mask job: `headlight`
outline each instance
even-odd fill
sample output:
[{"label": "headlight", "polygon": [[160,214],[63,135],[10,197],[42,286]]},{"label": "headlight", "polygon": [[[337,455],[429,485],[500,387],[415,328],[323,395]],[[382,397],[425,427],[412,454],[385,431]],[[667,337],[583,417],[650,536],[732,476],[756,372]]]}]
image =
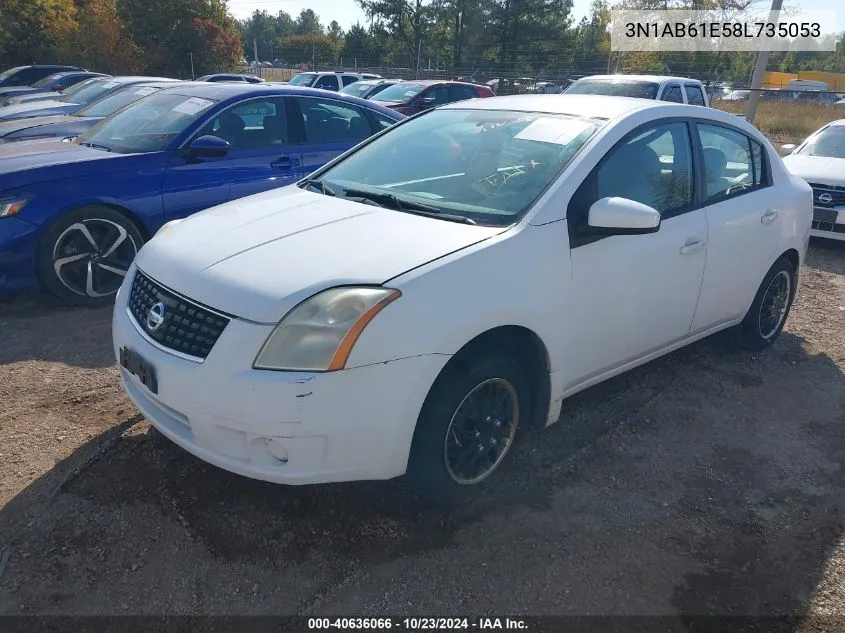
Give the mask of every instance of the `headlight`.
[{"label": "headlight", "polygon": [[299,304],[282,319],[265,342],[254,363],[256,369],[299,371],[333,371],[343,369],[354,345],[364,328],[383,308],[402,295],[398,290],[369,287],[340,287],[324,291]]},{"label": "headlight", "polygon": [[183,219],[175,219],[164,224],[156,233],[157,235],[183,221]]},{"label": "headlight", "polygon": [[25,198],[9,198],[7,199],[0,199],[0,218],[9,217],[13,216],[20,212],[28,202],[29,200]]}]

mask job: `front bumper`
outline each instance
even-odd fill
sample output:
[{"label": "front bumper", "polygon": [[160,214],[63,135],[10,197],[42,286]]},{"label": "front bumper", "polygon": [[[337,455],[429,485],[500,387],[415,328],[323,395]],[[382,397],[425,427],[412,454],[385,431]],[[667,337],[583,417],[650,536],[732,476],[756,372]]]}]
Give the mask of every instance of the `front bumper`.
[{"label": "front bumper", "polygon": [[417,417],[431,384],[450,357],[443,355],[426,355],[330,373],[280,372],[251,369],[255,356],[274,326],[232,319],[203,363],[176,357],[146,337],[126,308],[127,284],[117,297],[113,321],[113,337],[116,356],[123,345],[132,349],[155,367],[159,394],[152,394],[134,375],[120,367],[123,388],[153,426],[178,445],[203,460],[234,473],[276,483],[303,484],[370,479],[387,479],[404,474]]},{"label": "front bumper", "polygon": [[839,240],[845,240],[845,207],[841,206],[835,207],[821,207],[815,206],[813,213],[813,220],[811,230],[811,235],[813,236]]},{"label": "front bumper", "polygon": [[13,291],[36,286],[35,260],[38,237],[38,227],[17,217],[12,216],[7,218],[0,218],[0,291]]}]

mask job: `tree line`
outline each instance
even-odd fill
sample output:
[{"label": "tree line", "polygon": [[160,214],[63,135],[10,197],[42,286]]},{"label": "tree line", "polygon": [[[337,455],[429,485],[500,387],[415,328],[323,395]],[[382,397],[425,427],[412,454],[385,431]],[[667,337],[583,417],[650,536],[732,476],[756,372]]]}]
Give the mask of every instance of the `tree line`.
[{"label": "tree line", "polygon": [[[225,0],[0,0],[0,66],[54,62],[71,63],[106,72],[188,77],[216,71],[233,70],[248,58],[274,62],[287,66],[406,69],[424,74],[430,69],[456,76],[487,76],[553,78],[608,72],[681,74],[703,79],[745,82],[750,76],[755,53],[615,53],[610,50],[610,4],[605,0],[593,0],[588,15],[576,21],[572,14],[572,0],[356,0],[366,16],[365,24],[356,24],[344,31],[335,20],[324,25],[311,8],[295,15],[257,10],[246,20],[236,21]],[[772,53],[769,69],[790,72],[805,70],[845,72],[845,40],[842,35],[836,52]],[[727,8],[741,13],[762,0],[620,0],[624,8]]]}]

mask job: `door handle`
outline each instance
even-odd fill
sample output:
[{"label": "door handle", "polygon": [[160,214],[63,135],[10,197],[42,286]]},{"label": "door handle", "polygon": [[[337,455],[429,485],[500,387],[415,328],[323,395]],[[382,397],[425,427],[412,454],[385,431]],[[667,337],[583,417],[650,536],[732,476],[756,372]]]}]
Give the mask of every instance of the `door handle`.
[{"label": "door handle", "polygon": [[282,156],[270,163],[270,166],[275,168],[282,169],[289,169],[300,166],[300,162],[299,159],[289,156]]},{"label": "door handle", "polygon": [[700,239],[694,238],[689,238],[686,242],[680,249],[680,254],[685,255],[691,254],[696,252],[705,246],[705,241]]},{"label": "door handle", "polygon": [[778,216],[780,212],[778,209],[767,209],[761,218],[761,224],[771,224]]}]

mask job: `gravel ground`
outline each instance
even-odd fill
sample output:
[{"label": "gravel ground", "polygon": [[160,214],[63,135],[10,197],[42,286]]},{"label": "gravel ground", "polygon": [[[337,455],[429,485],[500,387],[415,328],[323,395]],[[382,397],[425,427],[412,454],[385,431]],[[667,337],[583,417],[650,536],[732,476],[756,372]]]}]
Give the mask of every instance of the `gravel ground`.
[{"label": "gravel ground", "polygon": [[845,335],[845,244],[813,242],[800,294],[783,336],[773,348],[755,356],[732,348],[730,335],[717,335],[568,400],[559,425],[523,436],[502,484],[475,505],[451,511],[425,507],[394,481],[291,488],[243,479],[202,463],[151,431],[120,389],[110,347],[110,310],[63,309],[41,296],[0,303],[0,549],[10,555],[0,580],[0,614],[448,614],[754,615],[787,613],[805,616],[804,630],[831,630],[831,616],[845,617]]}]

